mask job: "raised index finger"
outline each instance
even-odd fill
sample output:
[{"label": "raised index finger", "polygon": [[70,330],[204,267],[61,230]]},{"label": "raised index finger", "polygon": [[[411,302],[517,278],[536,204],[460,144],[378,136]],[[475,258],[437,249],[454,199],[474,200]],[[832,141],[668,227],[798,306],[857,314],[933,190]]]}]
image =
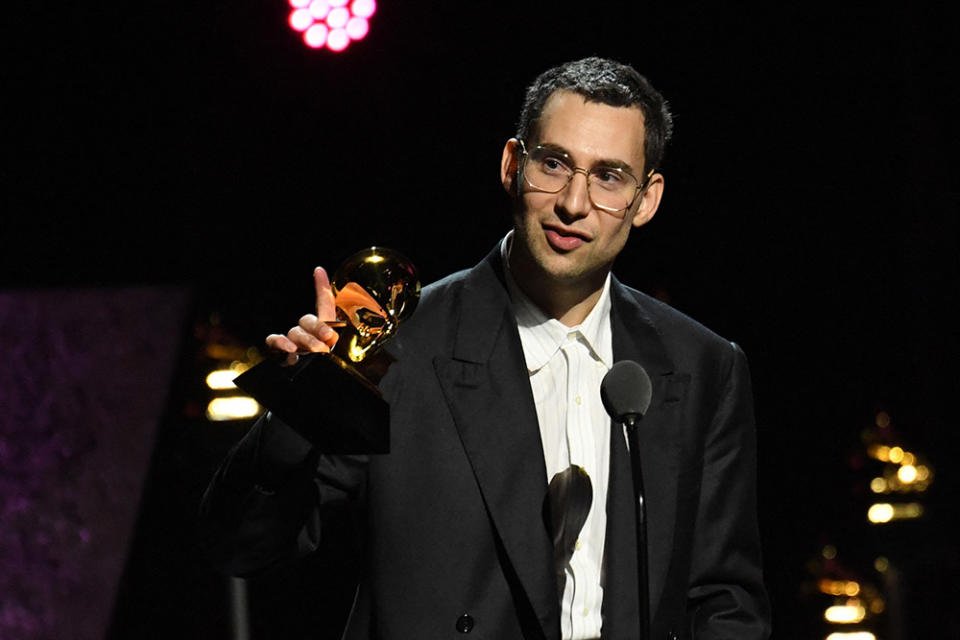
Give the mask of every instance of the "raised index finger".
[{"label": "raised index finger", "polygon": [[334,298],[332,290],[327,273],[323,267],[316,267],[314,274],[314,279],[316,295],[317,313],[317,317],[320,321],[327,322],[332,322],[336,320],[336,310]]}]

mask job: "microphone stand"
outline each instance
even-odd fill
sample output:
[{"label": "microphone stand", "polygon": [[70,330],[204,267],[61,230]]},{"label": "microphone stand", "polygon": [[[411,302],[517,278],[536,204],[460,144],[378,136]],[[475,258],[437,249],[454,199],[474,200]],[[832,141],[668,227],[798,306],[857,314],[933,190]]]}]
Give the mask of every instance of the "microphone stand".
[{"label": "microphone stand", "polygon": [[630,454],[634,494],[637,542],[638,596],[641,640],[650,640],[650,600],[648,574],[648,559],[645,499],[641,469],[638,423],[649,408],[652,398],[652,385],[649,376],[640,364],[634,361],[626,360],[613,364],[601,383],[600,395],[605,408],[614,421],[626,427]]},{"label": "microphone stand", "polygon": [[627,428],[636,511],[637,552],[638,574],[638,587],[641,640],[648,640],[650,636],[650,625],[648,567],[645,498],[641,469],[640,450],[638,432],[638,424],[642,416],[635,414],[628,414],[623,417],[623,423]]}]

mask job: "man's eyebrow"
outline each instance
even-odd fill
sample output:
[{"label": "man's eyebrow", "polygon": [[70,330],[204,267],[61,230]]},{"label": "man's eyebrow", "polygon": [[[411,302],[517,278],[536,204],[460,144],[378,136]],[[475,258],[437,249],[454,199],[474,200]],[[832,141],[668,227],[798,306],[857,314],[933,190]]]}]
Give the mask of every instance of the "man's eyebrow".
[{"label": "man's eyebrow", "polygon": [[540,143],[538,147],[556,154],[565,156],[569,158],[570,154],[566,149],[558,145],[551,143]]},{"label": "man's eyebrow", "polygon": [[[590,168],[593,169],[599,167],[615,169],[620,169],[635,176],[636,174],[632,166],[628,163],[622,160],[613,158],[601,159],[595,162]],[[564,148],[558,145],[549,142],[539,143],[538,146],[553,153],[564,156],[573,160],[572,155]]]},{"label": "man's eyebrow", "polygon": [[623,171],[635,176],[636,174],[632,166],[627,162],[617,159],[601,159],[594,164],[594,168],[599,167],[624,170]]}]

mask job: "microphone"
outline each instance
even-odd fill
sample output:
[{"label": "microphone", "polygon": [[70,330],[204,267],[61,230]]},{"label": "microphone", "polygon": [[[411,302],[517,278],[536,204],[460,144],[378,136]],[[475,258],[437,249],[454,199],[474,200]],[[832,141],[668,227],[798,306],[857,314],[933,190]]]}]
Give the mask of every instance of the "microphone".
[{"label": "microphone", "polygon": [[652,386],[649,376],[641,365],[631,360],[616,362],[602,379],[600,392],[603,405],[615,422],[624,424],[631,428],[644,415],[649,407],[652,396]]},{"label": "microphone", "polygon": [[600,391],[602,404],[615,423],[626,425],[629,444],[634,493],[637,543],[638,591],[640,622],[639,639],[646,640],[650,639],[650,625],[648,567],[645,497],[641,467],[639,438],[637,424],[649,408],[652,397],[652,383],[644,368],[634,361],[626,360],[615,363],[603,378]]}]

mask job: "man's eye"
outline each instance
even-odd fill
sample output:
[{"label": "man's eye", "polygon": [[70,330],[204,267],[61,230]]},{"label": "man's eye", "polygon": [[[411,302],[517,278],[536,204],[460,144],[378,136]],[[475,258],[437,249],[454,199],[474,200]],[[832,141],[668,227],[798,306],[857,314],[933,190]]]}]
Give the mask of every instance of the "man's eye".
[{"label": "man's eye", "polygon": [[621,186],[625,183],[626,179],[622,173],[614,169],[608,169],[600,168],[594,170],[592,173],[595,182],[607,188],[617,188]]},{"label": "man's eye", "polygon": [[564,173],[568,171],[566,165],[558,158],[548,156],[541,159],[540,164],[543,170],[548,173]]}]

